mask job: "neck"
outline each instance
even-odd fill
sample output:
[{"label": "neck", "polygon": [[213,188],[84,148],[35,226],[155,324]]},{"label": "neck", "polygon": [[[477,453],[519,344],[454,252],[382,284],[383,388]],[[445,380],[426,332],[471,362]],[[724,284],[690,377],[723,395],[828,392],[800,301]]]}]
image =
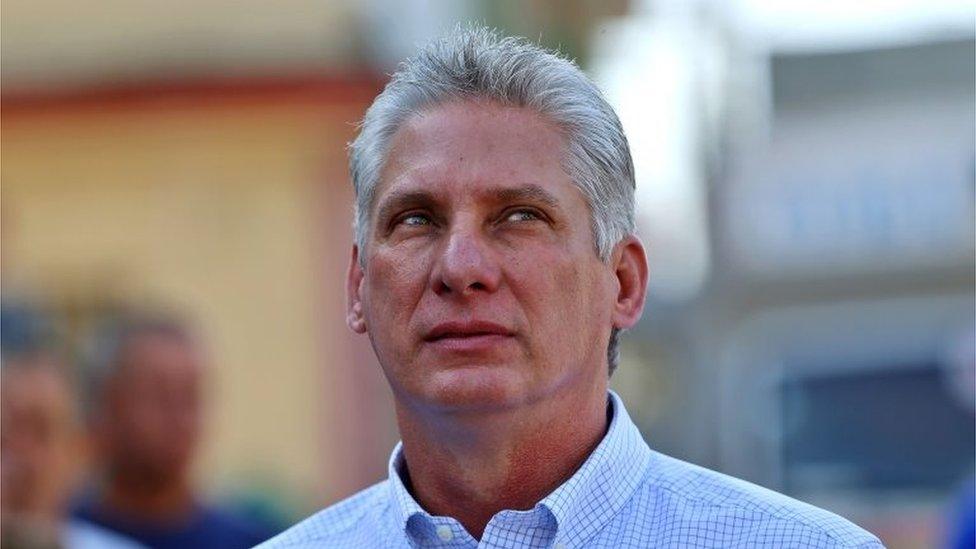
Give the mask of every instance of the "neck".
[{"label": "neck", "polygon": [[607,386],[605,382],[586,390],[586,394],[568,393],[514,409],[488,414],[437,414],[432,417],[397,403],[397,417],[403,439],[403,449],[409,476],[408,488],[426,511],[434,515],[453,516],[474,537],[479,540],[489,520],[501,510],[528,510],[573,475],[600,442],[607,429]]},{"label": "neck", "polygon": [[190,514],[195,506],[195,499],[192,488],[188,479],[182,478],[164,483],[146,483],[129,480],[118,474],[112,474],[109,478],[106,488],[102,496],[102,502],[108,508],[132,517],[152,522],[163,522],[178,521]]}]

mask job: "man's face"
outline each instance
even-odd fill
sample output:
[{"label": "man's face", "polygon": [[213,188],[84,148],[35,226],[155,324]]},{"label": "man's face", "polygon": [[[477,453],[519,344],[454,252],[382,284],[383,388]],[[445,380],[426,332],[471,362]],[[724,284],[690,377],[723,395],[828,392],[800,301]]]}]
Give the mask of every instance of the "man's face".
[{"label": "man's face", "polygon": [[[366,249],[354,251],[349,277],[349,322],[355,331],[367,332],[397,398],[402,404],[446,410],[498,410],[534,403],[559,392],[588,391],[605,386],[607,376],[606,351],[619,284],[613,268],[602,262],[596,254],[587,201],[564,171],[565,141],[558,128],[531,110],[467,100],[438,106],[409,118],[393,137],[385,168],[375,193]],[[364,268],[358,267],[357,253],[363,253]]]},{"label": "man's face", "polygon": [[202,421],[201,399],[203,370],[198,353],[191,345],[168,337],[147,335],[134,338],[123,352],[123,365],[109,387],[105,424],[111,467],[131,480],[151,484],[171,482],[187,473],[199,438]]},{"label": "man's face", "polygon": [[81,437],[72,403],[73,396],[66,381],[53,365],[43,365],[21,369],[13,367],[3,373],[0,389],[0,418],[2,422],[2,434],[0,442],[0,457],[2,477],[2,509],[4,513],[20,513],[54,520],[60,516],[62,506],[72,490],[76,463],[81,445]]}]

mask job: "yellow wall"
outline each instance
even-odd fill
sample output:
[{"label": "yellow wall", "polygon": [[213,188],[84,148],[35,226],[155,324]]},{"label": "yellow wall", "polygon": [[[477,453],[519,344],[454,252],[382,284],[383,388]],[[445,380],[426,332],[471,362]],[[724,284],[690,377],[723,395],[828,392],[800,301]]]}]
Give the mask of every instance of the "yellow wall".
[{"label": "yellow wall", "polygon": [[[212,360],[211,422],[199,469],[208,485],[219,486],[272,476],[283,490],[319,502],[347,493],[377,476],[385,456],[359,463],[389,441],[390,420],[385,413],[339,421],[348,393],[377,395],[379,375],[372,364],[361,365],[352,379],[345,370],[347,361],[363,361],[363,342],[348,336],[343,322],[341,277],[348,256],[350,203],[343,147],[370,97],[364,92],[361,98],[336,101],[261,97],[252,101],[217,97],[172,101],[162,98],[120,103],[70,104],[4,109],[2,132],[3,271],[5,291],[27,292],[56,307],[118,303],[174,307],[195,321],[205,335]],[[362,429],[377,434],[381,442],[350,440]]]}]

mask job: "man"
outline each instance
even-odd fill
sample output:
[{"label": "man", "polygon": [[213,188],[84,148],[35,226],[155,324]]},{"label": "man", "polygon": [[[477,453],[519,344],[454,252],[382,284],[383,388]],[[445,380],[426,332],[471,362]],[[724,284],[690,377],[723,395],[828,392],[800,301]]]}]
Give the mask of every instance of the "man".
[{"label": "man", "polygon": [[615,114],[589,80],[574,65],[523,40],[502,38],[482,28],[465,28],[427,47],[402,67],[367,112],[359,135],[351,147],[351,170],[357,196],[356,233],[347,282],[349,327],[368,335],[393,392],[402,442],[392,453],[388,479],[308,519],[270,542],[268,547],[754,547],[878,547],[877,539],[841,518],[746,483],[655,453],[645,444],[618,396],[608,391],[608,377],[616,364],[617,333],[634,325],[641,315],[648,275],[644,249],[634,234],[634,177],[627,143]]},{"label": "man", "polygon": [[93,427],[104,461],[104,483],[82,501],[74,513],[77,517],[125,535],[154,548],[251,547],[270,536],[257,527],[201,502],[195,491],[191,474],[192,461],[199,442],[202,425],[204,366],[200,347],[190,333],[179,323],[168,319],[151,318],[128,322],[122,329],[105,362],[106,369],[96,385],[96,406]]},{"label": "man", "polygon": [[0,545],[5,548],[48,548],[63,547],[69,549],[137,549],[138,544],[86,523],[68,518],[68,501],[84,464],[85,442],[74,391],[62,364],[55,356],[45,350],[20,348],[13,354],[5,353],[0,384],[0,475],[0,508],[3,514],[0,529]]}]

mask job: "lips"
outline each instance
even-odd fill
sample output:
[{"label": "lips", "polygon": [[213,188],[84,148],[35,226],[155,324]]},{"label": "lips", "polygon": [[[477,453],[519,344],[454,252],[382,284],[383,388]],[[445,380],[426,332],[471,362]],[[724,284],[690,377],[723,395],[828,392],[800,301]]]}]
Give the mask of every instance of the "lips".
[{"label": "lips", "polygon": [[449,340],[471,340],[480,338],[507,337],[513,336],[514,332],[501,325],[484,321],[470,321],[466,322],[449,322],[436,325],[422,338],[427,342],[435,342]]}]

